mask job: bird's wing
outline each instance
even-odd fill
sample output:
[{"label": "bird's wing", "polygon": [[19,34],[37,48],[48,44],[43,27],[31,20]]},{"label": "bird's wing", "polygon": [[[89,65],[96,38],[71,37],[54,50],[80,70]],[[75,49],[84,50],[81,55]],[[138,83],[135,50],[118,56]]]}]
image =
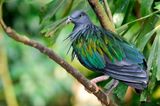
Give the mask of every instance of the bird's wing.
[{"label": "bird's wing", "polygon": [[122,58],[122,60],[118,60],[118,59],[114,62],[112,62],[106,55],[105,61],[106,59],[106,67],[103,72],[116,79],[123,81],[129,85],[135,88],[139,89],[143,89],[147,86],[148,78],[146,71],[147,66],[146,65],[144,56],[131,44],[130,44],[127,42],[122,38],[108,31],[104,30],[103,36],[108,36],[108,40],[110,41],[114,41],[111,43],[117,46],[116,47],[114,45],[113,48],[116,52],[117,51],[117,47],[119,47],[118,50],[122,50],[121,51],[123,55],[121,56]]}]

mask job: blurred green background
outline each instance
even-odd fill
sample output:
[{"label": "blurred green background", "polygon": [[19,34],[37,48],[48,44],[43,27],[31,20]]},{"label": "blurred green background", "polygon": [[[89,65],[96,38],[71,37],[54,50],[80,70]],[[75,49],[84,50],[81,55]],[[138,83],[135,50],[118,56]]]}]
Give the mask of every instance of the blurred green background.
[{"label": "blurred green background", "polygon": [[[50,60],[49,58],[33,48],[21,44],[8,37],[1,28],[0,33],[0,102],[0,106],[102,106],[99,102],[92,94],[88,94],[80,84],[70,75],[58,65]],[[148,62],[149,69],[151,70],[149,73],[151,82],[148,88],[141,96],[135,93],[130,89],[127,90],[127,94],[123,93],[123,86],[119,87],[112,97],[118,105],[126,105],[130,106],[135,105],[140,105],[140,100],[144,100],[148,99],[148,101],[141,104],[141,105],[152,106],[160,106],[160,34],[160,13],[156,12],[160,10],[160,4],[159,0],[109,0],[109,5],[113,14],[113,19],[118,33],[130,42],[136,45],[144,54]],[[81,9],[87,12],[92,20],[96,25],[100,25],[93,11],[86,0],[4,0],[2,9],[1,10],[3,14],[3,19],[8,26],[10,26],[19,33],[42,43],[55,51],[59,55],[69,62],[73,66],[80,70],[83,74],[89,78],[92,78],[98,74],[93,73],[82,66],[76,59],[72,63],[70,53],[67,54],[70,44],[69,40],[64,40],[70,33],[72,31],[73,25],[64,25],[63,21],[73,10]],[[103,5],[103,0],[98,1]],[[139,18],[144,18],[138,22]],[[135,20],[135,22],[129,23]]]}]

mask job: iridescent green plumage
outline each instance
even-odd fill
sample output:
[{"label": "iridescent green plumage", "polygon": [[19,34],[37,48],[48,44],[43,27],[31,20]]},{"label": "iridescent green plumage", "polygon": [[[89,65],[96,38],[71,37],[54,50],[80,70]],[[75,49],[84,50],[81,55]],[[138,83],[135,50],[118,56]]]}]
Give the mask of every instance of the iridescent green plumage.
[{"label": "iridescent green plumage", "polygon": [[[114,61],[121,61],[124,57],[125,56],[120,46],[116,42],[116,40],[110,33],[107,34],[110,34],[109,36],[104,33],[106,32],[103,32],[103,29],[96,28],[95,26],[91,26],[87,25],[89,26],[84,26],[82,27],[86,27],[85,31],[81,30],[81,33],[78,34],[80,34],[73,43],[72,45],[75,51],[72,52],[77,52],[80,57],[87,62],[84,62],[89,65],[87,66],[92,66],[92,68],[98,68],[100,69],[105,67],[105,55],[109,57],[109,58],[114,64]],[[90,29],[94,29],[95,30],[90,30]],[[91,27],[93,28],[90,28]]]},{"label": "iridescent green plumage", "polygon": [[[75,55],[76,55],[79,60],[83,65],[92,70],[98,72],[109,75],[110,76],[115,79],[122,81],[131,86],[137,89],[143,90],[141,89],[143,89],[147,86],[148,78],[146,71],[147,66],[146,65],[144,56],[131,44],[130,44],[124,40],[124,39],[117,35],[111,32],[100,27],[98,27],[92,24],[89,19],[87,15],[83,12],[78,12],[71,15],[72,20],[75,24],[74,30],[73,31],[70,36],[70,37],[72,44],[73,49],[72,54],[73,59]],[[85,17],[78,17],[82,14]]]}]

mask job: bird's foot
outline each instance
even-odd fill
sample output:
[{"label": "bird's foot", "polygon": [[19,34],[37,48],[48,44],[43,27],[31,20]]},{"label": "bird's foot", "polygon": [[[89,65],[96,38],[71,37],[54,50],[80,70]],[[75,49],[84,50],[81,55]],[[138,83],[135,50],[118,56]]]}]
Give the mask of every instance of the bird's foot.
[{"label": "bird's foot", "polygon": [[[114,80],[112,84],[111,84],[106,92],[105,91],[107,98],[107,102],[109,106],[110,102],[109,96],[111,92],[112,92],[115,87],[117,87],[117,86],[119,82],[118,80],[112,79]],[[101,102],[102,106],[106,106],[106,105],[102,103]]]},{"label": "bird's foot", "polygon": [[[97,85],[96,83],[91,80],[90,82],[94,85],[95,89],[95,91],[93,93],[97,93],[100,89]],[[89,90],[85,88],[85,89],[88,93],[92,93],[90,90],[89,92]]]},{"label": "bird's foot", "polygon": [[[97,93],[100,89],[97,85],[96,83],[106,80],[110,77],[106,75],[102,75],[104,76],[100,76],[95,78],[90,81],[95,87],[96,89],[94,93]],[[90,91],[86,89],[87,92],[92,93]]]},{"label": "bird's foot", "polygon": [[94,93],[97,93],[100,89],[97,85],[95,81],[94,83],[94,80],[89,81],[94,85],[96,89]]},{"label": "bird's foot", "polygon": [[111,84],[107,90],[106,92],[105,90],[106,94],[107,95],[108,95],[112,92],[115,87],[117,87],[117,86],[119,83],[119,81],[114,79],[113,83]]}]

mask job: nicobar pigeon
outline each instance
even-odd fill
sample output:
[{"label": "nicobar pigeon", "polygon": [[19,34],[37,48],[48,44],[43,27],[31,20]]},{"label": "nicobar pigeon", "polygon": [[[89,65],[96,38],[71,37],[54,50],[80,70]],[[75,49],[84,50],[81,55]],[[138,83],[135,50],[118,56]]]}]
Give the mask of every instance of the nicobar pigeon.
[{"label": "nicobar pigeon", "polygon": [[145,90],[143,89],[147,87],[148,80],[148,76],[146,70],[147,70],[147,66],[145,60],[145,58],[142,53],[139,52],[134,45],[131,44],[126,41],[121,37],[112,32],[101,27],[99,27],[93,24],[85,12],[79,10],[74,12],[68,17],[67,22],[72,22],[74,25],[73,31],[69,36],[73,50],[72,53],[72,58],[77,57],[81,64],[85,66],[87,68],[95,72],[101,73],[114,79],[123,82],[128,85],[140,91]]}]

